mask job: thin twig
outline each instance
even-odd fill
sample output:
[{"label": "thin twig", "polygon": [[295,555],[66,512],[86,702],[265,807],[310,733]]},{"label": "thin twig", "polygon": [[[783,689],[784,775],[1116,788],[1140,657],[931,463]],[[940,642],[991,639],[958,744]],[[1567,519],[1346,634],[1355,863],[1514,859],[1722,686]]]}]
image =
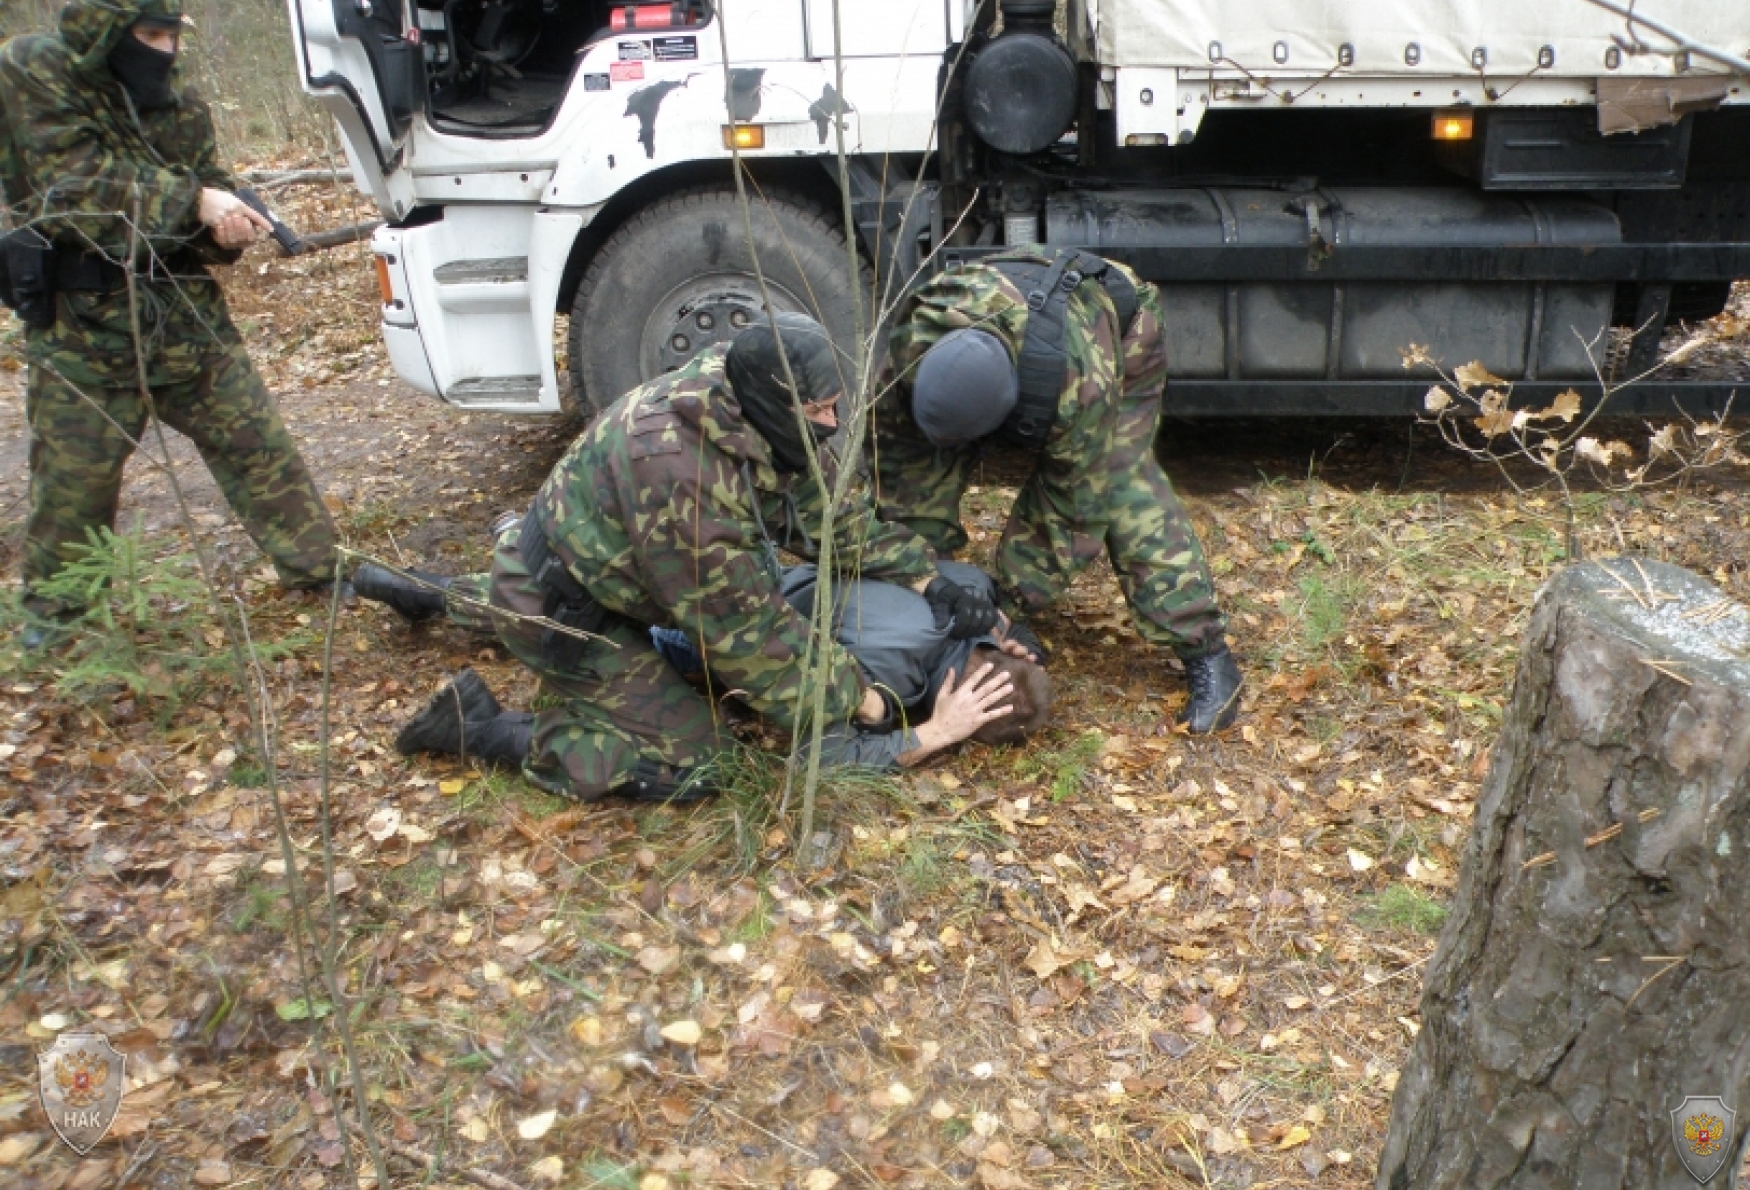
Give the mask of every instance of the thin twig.
[{"label": "thin twig", "polygon": [[[439,1157],[414,1146],[391,1138],[386,1142],[389,1150],[394,1155],[423,1166],[428,1174],[442,1173],[460,1178],[486,1190],[524,1190],[521,1185],[500,1175],[475,1168],[457,1168],[443,1169]],[[379,1190],[388,1190],[389,1183],[383,1182]]]},{"label": "thin twig", "polygon": [[[1616,823],[1585,839],[1585,849],[1590,849],[1618,836],[1623,829],[1624,823]],[[1558,857],[1556,852],[1550,850],[1524,862],[1521,872],[1554,863]],[[1644,824],[1662,816],[1663,810],[1659,808],[1651,808],[1640,812],[1637,816],[1638,823]]]},{"label": "thin twig", "polygon": [[1644,665],[1658,673],[1671,679],[1686,687],[1693,686],[1692,680],[1668,667],[1679,663],[1671,661],[1658,661],[1646,658],[1637,659]]},{"label": "thin twig", "polygon": [[1666,974],[1687,962],[1687,956],[1674,958],[1666,965],[1645,980],[1625,1004],[1624,1007],[1625,1013],[1652,984]]}]

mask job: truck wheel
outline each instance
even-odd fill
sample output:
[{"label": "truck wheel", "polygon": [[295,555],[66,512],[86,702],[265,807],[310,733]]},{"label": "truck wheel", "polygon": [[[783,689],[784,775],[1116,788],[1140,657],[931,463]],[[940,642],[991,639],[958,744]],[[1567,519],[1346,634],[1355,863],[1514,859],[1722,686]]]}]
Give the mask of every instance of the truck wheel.
[{"label": "truck wheel", "polygon": [[[649,205],[614,232],[589,266],[573,301],[568,337],[569,368],[578,410],[589,418],[636,386],[681,366],[702,348],[727,341],[762,313],[762,301],[739,201],[732,187],[710,186],[681,192]],[[774,304],[780,311],[806,313],[822,323],[850,359],[856,324],[850,285],[861,284],[868,293],[868,275],[851,279],[845,239],[834,217],[817,204],[796,194],[767,190],[764,199],[752,192],[754,245]]]}]

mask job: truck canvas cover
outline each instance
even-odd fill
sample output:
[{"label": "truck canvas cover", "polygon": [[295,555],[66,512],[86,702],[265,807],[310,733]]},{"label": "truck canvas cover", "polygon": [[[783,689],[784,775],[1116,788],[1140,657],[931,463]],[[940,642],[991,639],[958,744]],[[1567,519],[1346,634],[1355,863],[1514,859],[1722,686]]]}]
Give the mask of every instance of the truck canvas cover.
[{"label": "truck canvas cover", "polygon": [[[1606,74],[1606,56],[1625,29],[1624,19],[1584,0],[1081,0],[1092,19],[1103,65],[1170,67],[1318,75],[1338,65],[1343,46],[1352,47],[1353,63],[1343,68],[1349,74],[1475,75],[1480,67],[1490,78],[1506,80],[1530,74],[1581,76]],[[1640,0],[1637,11],[1723,52],[1742,55],[1750,48],[1750,4],[1740,0]],[[1621,54],[1617,74],[1669,76],[1675,71],[1671,57]],[[1719,69],[1697,57],[1691,72],[1712,73]],[[1540,68],[1540,55],[1550,58],[1554,63]]]}]

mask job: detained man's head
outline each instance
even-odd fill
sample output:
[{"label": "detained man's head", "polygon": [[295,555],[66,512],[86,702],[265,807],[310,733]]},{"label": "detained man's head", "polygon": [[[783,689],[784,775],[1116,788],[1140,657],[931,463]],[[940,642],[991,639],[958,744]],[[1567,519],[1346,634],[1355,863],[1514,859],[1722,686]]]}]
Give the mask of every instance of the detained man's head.
[{"label": "detained man's head", "polygon": [[1036,662],[1013,656],[992,645],[980,644],[975,647],[967,662],[969,672],[984,664],[991,664],[994,678],[1006,673],[1011,677],[1013,695],[1008,699],[1009,713],[982,726],[972,735],[972,739],[988,745],[1021,743],[1049,723],[1052,703],[1051,682],[1044,668]]}]

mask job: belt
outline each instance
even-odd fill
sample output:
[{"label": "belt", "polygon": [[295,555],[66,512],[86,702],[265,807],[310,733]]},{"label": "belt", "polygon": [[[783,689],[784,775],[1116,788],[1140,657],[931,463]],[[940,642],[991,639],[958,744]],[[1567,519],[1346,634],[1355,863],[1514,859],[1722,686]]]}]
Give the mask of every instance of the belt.
[{"label": "belt", "polygon": [[533,579],[562,605],[596,604],[585,587],[575,579],[562,559],[553,550],[547,534],[540,521],[537,506],[532,505],[524,518],[516,546]]},{"label": "belt", "polygon": [[55,253],[55,289],[60,292],[84,291],[105,293],[116,292],[126,288],[126,271],[96,252],[74,252],[63,249]]},{"label": "belt", "polygon": [[[82,292],[117,293],[127,287],[127,271],[100,253],[91,251],[74,251],[63,248],[56,251],[55,287],[58,292]],[[139,270],[137,275],[146,280],[158,281],[202,275],[200,259],[191,253],[180,250],[162,258],[154,257],[146,268]]]},{"label": "belt", "polygon": [[[542,615],[562,628],[595,635],[622,618],[600,604],[571,573],[563,560],[554,550],[539,517],[538,506],[532,505],[522,524],[518,539],[517,548],[533,579],[544,593]],[[589,650],[589,640],[552,628],[542,632],[540,648],[544,661],[555,669],[566,670],[581,665]]]}]

